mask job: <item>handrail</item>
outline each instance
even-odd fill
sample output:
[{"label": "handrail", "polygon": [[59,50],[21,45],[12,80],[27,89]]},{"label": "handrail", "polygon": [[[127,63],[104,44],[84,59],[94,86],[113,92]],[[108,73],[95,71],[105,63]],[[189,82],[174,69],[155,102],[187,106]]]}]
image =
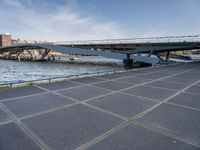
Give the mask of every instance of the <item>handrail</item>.
[{"label": "handrail", "polygon": [[65,79],[78,78],[87,76],[87,77],[96,75],[105,74],[109,74],[111,73],[125,71],[122,69],[115,69],[112,71],[106,71],[91,73],[76,74],[72,75],[64,76],[60,76],[49,78],[43,78],[34,80],[20,81],[12,82],[4,83],[0,83],[0,88],[3,87],[13,87],[15,85],[35,83],[41,82],[50,83],[52,81],[56,81],[60,80]]},{"label": "handrail", "polygon": [[200,42],[200,35],[196,35],[192,36],[176,36],[158,37],[154,37],[140,38],[136,38],[118,39],[112,39],[98,40],[94,40],[76,41],[61,41],[55,42],[52,44],[56,44],[73,45],[82,45],[99,44],[120,44],[143,43],[161,43],[178,42]]}]

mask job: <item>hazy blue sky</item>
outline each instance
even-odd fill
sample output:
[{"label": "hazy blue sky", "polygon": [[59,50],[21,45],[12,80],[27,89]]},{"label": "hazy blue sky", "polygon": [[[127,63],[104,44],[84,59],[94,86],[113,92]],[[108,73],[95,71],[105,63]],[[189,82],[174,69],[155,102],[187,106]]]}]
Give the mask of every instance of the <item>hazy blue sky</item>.
[{"label": "hazy blue sky", "polygon": [[11,33],[16,38],[32,40],[47,40],[54,41],[77,40],[95,39],[116,38],[146,37],[153,36],[184,35],[195,35],[200,34],[200,0],[0,0],[0,33]]}]

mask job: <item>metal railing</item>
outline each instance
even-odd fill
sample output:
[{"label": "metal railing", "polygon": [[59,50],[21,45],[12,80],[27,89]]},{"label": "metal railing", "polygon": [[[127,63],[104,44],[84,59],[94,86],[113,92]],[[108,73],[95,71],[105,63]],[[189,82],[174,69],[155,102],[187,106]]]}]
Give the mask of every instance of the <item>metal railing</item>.
[{"label": "metal railing", "polygon": [[65,76],[61,76],[46,78],[37,79],[33,80],[20,81],[8,82],[4,83],[0,83],[0,90],[5,88],[9,88],[21,86],[25,86],[30,85],[44,83],[49,83],[53,82],[66,80],[73,79],[88,77],[104,75],[118,72],[121,72],[128,71],[120,68],[119,69],[115,69],[107,71],[97,72],[93,73],[89,73],[77,74]]},{"label": "metal railing", "polygon": [[6,89],[16,87],[30,86],[28,85],[33,86],[35,84],[49,83],[59,81],[69,80],[73,79],[77,79],[87,77],[91,77],[105,75],[116,73],[131,72],[135,71],[148,69],[151,68],[157,68],[176,65],[183,63],[184,62],[177,62],[175,63],[170,63],[155,65],[151,67],[139,68],[135,67],[137,68],[129,70],[123,69],[115,69],[111,71],[107,71],[92,73],[77,74],[75,75],[64,76],[48,78],[36,79],[37,80],[20,81],[5,83],[0,83],[0,90],[2,89]]},{"label": "metal railing", "polygon": [[120,39],[112,39],[98,40],[94,40],[76,41],[62,41],[54,42],[53,44],[73,45],[81,45],[104,44],[123,44],[140,43],[161,43],[178,42],[200,42],[200,35],[195,35],[193,36],[177,36],[159,37],[154,37],[142,38],[138,38]]}]

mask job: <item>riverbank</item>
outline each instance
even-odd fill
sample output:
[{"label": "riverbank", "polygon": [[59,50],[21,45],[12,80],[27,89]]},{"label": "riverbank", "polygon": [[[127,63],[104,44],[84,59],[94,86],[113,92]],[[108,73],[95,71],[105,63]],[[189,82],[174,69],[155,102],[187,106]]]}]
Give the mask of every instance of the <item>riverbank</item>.
[{"label": "riverbank", "polygon": [[183,64],[181,63],[172,63],[170,64],[162,64],[155,66],[145,66],[141,67],[135,66],[135,68],[130,70],[125,70],[121,68],[110,70],[99,72],[87,73],[70,75],[66,76],[60,76],[45,78],[33,80],[24,81],[10,82],[5,83],[1,84],[0,82],[0,88],[3,89],[11,88],[16,87],[31,86],[37,84],[49,83],[68,80],[74,79],[78,79],[92,77],[100,77],[106,75],[112,75],[112,73],[115,77],[115,74],[131,72],[142,71],[151,68],[157,69],[155,68],[160,68],[168,66],[172,66],[180,64]]}]

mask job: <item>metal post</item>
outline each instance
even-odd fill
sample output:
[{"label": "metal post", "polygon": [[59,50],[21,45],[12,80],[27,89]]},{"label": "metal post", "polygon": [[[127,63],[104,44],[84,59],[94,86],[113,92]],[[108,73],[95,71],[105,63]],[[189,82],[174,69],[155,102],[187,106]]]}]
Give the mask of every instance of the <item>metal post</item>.
[{"label": "metal post", "polygon": [[159,59],[160,61],[164,61],[157,53],[156,55]]},{"label": "metal post", "polygon": [[168,51],[166,57],[165,61],[168,61],[170,53],[170,51]]},{"label": "metal post", "polygon": [[153,51],[152,49],[148,55],[149,58],[154,52],[154,49]]}]

